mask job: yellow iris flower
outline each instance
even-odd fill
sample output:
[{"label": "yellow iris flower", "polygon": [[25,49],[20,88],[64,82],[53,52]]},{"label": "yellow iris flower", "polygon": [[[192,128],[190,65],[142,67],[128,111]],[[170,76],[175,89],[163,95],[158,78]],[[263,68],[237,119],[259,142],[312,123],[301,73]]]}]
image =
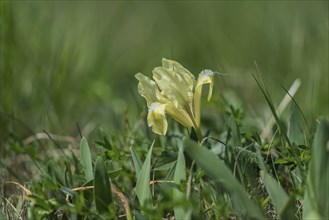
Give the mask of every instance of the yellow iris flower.
[{"label": "yellow iris flower", "polygon": [[153,75],[153,80],[141,73],[137,73],[135,76],[139,81],[138,88],[139,94],[147,100],[148,112],[147,121],[153,132],[162,135],[166,134],[168,126],[166,118],[166,114],[170,115],[171,117],[184,126],[189,129],[193,128],[195,131],[199,140],[202,138],[200,128],[200,105],[202,90],[202,86],[205,84],[209,84],[208,102],[211,99],[213,84],[214,84],[213,71],[209,70],[203,70],[199,75],[196,82],[194,77],[190,72],[177,62],[163,58],[162,61],[162,66],[156,68],[152,71]]}]

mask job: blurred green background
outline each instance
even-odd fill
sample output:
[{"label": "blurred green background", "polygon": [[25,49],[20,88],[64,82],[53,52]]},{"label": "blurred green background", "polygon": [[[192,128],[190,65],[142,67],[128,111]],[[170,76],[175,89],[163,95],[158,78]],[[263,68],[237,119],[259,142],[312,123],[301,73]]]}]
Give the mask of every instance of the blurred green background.
[{"label": "blurred green background", "polygon": [[76,121],[82,128],[91,122],[111,130],[119,130],[127,121],[131,123],[144,116],[145,102],[137,93],[137,80],[133,77],[138,71],[150,76],[153,68],[160,65],[162,57],[173,59],[181,63],[196,75],[205,67],[228,75],[216,77],[214,94],[219,95],[231,90],[247,110],[262,112],[266,107],[264,99],[251,74],[259,72],[276,104],[280,102],[285,93],[281,85],[288,89],[296,78],[302,79],[302,85],[296,96],[296,100],[306,116],[313,120],[320,116],[329,118],[328,65],[328,1],[211,1],[205,2],[189,1],[145,1],[141,2],[119,1],[1,1],[1,48],[0,109],[1,139],[5,140],[10,131],[22,137],[44,130],[61,134],[77,134]]}]

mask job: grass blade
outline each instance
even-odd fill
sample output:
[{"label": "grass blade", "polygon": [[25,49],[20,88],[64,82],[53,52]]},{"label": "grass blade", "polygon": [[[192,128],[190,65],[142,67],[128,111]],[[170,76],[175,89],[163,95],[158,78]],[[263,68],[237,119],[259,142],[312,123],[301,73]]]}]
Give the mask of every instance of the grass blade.
[{"label": "grass blade", "polygon": [[268,93],[265,88],[262,87],[260,83],[254,75],[253,76],[260,89],[263,94],[268,105],[269,106],[272,113],[274,117],[279,129],[282,136],[283,136],[290,148],[292,147],[291,143],[287,135],[286,131],[284,127],[281,123],[278,115],[276,111],[272,101]]},{"label": "grass blade", "polygon": [[132,147],[130,147],[130,149],[133,161],[134,167],[135,167],[136,175],[137,176],[139,175],[142,165],[142,163],[134,148]]},{"label": "grass blade", "polygon": [[258,219],[262,219],[264,218],[259,211],[257,207],[248,197],[247,193],[243,189],[239,182],[234,178],[229,168],[222,162],[210,151],[206,149],[202,146],[188,139],[184,140],[184,146],[186,151],[191,158],[195,160],[198,166],[202,168],[209,177],[217,181],[231,197],[235,210],[239,213],[242,219],[251,219],[249,218]]},{"label": "grass blade", "polygon": [[186,180],[185,163],[185,159],[184,155],[183,150],[184,149],[180,148],[178,154],[178,156],[176,166],[174,177],[174,181],[176,184],[180,184],[180,182]]},{"label": "grass blade", "polygon": [[305,133],[302,124],[301,118],[301,114],[298,110],[297,106],[293,101],[291,104],[291,114],[289,122],[290,126],[288,136],[292,143],[296,143],[298,145],[305,145],[305,139],[304,135]]},{"label": "grass blade", "polygon": [[85,176],[85,178],[87,181],[93,179],[92,161],[91,156],[90,149],[87,141],[85,137],[83,137],[80,142],[80,150],[81,162],[84,170]]},{"label": "grass blade", "polygon": [[[116,178],[122,171],[122,169],[120,168],[112,171],[109,171],[108,174],[109,178],[112,179]],[[94,179],[94,178],[84,183],[82,186],[92,186]]]},{"label": "grass blade", "polygon": [[294,210],[292,209],[287,210],[287,205],[289,205],[289,197],[282,187],[281,187],[273,177],[267,173],[263,171],[262,170],[260,174],[264,182],[266,188],[271,200],[276,208],[277,212],[281,218],[282,219],[293,219],[294,217]]},{"label": "grass blade", "polygon": [[[101,157],[98,157],[96,161],[95,169],[94,186],[94,194],[96,207],[97,211],[101,213],[105,213],[111,211],[115,212],[111,209],[109,209],[109,208],[111,204],[113,205],[113,200],[111,187],[108,175],[106,170],[105,165]],[[113,206],[111,207],[114,208]]]},{"label": "grass blade", "polygon": [[[173,178],[174,183],[179,185],[181,182],[182,181],[186,180],[185,164],[185,160],[184,153],[182,148],[180,148],[178,154],[178,158],[177,160],[176,167],[174,175],[174,180]],[[189,217],[185,215],[189,213],[187,212],[186,212],[185,208],[180,205],[176,205],[174,208],[175,219],[189,219]],[[180,203],[185,198],[185,194],[179,190],[177,189],[173,189],[173,196],[174,202]]]},{"label": "grass blade", "polygon": [[151,161],[152,152],[154,144],[154,140],[153,142],[148,153],[143,165],[144,166],[142,166],[137,179],[136,188],[136,194],[140,204],[143,207],[149,207],[149,203],[147,203],[151,201],[150,181]]},{"label": "grass blade", "polygon": [[316,218],[321,219],[329,219],[329,154],[329,121],[321,121],[317,129],[313,143],[311,153],[312,153],[308,176],[307,181],[307,188],[305,194],[303,216],[304,219],[312,219]]}]

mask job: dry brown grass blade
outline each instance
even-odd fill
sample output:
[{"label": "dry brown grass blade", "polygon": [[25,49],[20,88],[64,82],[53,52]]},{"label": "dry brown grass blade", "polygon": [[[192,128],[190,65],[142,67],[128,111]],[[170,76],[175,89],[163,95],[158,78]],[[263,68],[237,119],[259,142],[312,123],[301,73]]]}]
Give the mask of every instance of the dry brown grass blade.
[{"label": "dry brown grass blade", "polygon": [[[53,134],[49,134],[55,141],[71,143],[73,147],[75,147],[79,146],[77,141],[74,137],[68,136],[64,136]],[[30,136],[23,140],[23,144],[26,145],[31,143],[35,141],[44,139],[46,140],[50,140],[49,136],[45,133],[37,133]]]},{"label": "dry brown grass blade", "polygon": [[27,196],[30,195],[32,195],[32,192],[25,187],[19,183],[14,181],[7,181],[4,183],[9,184],[13,184],[17,186],[22,189]]},{"label": "dry brown grass blade", "polygon": [[[291,101],[294,96],[297,92],[301,84],[301,80],[300,79],[296,79],[291,86],[288,91],[289,94],[286,94],[284,97],[276,110],[278,116],[280,117],[280,116],[286,108]],[[273,116],[272,116],[268,122],[267,122],[265,127],[263,129],[260,136],[261,136],[261,139],[264,140],[269,137],[270,134],[275,123],[275,120]]]},{"label": "dry brown grass blade", "polygon": [[151,180],[150,183],[150,185],[158,184],[163,183],[172,183],[175,181],[165,180]]}]

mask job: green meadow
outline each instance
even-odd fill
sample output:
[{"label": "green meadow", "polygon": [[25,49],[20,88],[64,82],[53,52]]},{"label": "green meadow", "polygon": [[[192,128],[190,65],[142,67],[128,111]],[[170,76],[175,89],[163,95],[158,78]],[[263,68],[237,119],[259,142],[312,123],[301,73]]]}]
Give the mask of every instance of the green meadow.
[{"label": "green meadow", "polygon": [[172,220],[191,219],[329,219],[329,45],[329,1],[14,1],[2,0],[0,5],[0,219],[126,219],[130,220],[165,219]]}]

